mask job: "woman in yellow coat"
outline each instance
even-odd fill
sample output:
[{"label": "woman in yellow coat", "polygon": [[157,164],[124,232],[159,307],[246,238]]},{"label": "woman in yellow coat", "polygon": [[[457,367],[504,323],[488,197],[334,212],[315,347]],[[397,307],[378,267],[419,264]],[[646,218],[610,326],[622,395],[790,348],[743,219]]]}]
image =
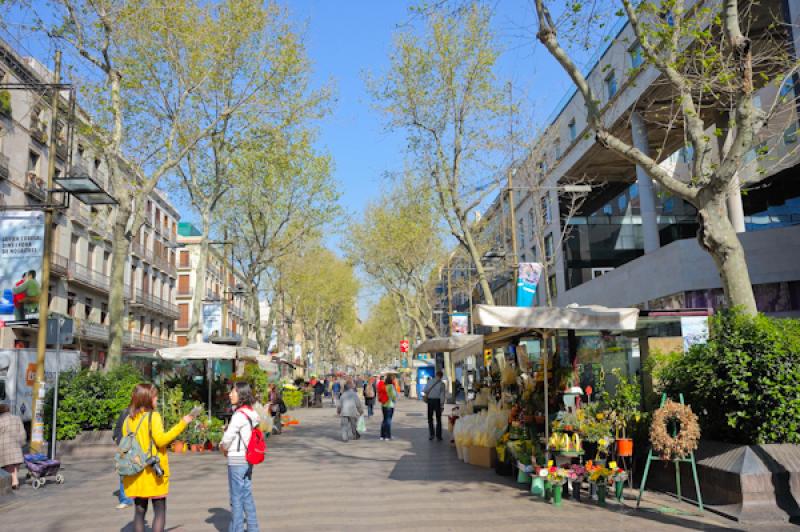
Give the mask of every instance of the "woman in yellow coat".
[{"label": "woman in yellow coat", "polygon": [[123,484],[126,495],[135,501],[134,532],[145,532],[145,517],[148,506],[148,501],[152,500],[154,513],[152,528],[152,532],[163,532],[166,520],[166,497],[168,493],[170,472],[166,448],[182,432],[193,419],[192,413],[183,417],[181,421],[169,430],[165,432],[160,414],[156,410],[159,390],[153,385],[148,383],[140,383],[135,386],[129,408],[129,413],[122,430],[123,436],[135,431],[137,440],[142,450],[147,454],[158,458],[158,465],[163,474],[158,474],[158,468],[153,465],[147,465],[139,474],[123,477]]}]

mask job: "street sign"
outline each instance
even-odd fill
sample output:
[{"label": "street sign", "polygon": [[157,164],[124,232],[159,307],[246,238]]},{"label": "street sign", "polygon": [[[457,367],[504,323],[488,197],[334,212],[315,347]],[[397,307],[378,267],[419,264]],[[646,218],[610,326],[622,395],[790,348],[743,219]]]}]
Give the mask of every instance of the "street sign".
[{"label": "street sign", "polygon": [[400,352],[403,353],[407,353],[409,350],[410,345],[408,340],[401,340],[400,343]]}]

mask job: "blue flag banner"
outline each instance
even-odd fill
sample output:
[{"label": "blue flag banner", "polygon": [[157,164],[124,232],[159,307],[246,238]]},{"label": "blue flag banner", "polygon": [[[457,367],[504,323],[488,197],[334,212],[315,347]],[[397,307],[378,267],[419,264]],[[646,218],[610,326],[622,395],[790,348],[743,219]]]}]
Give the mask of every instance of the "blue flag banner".
[{"label": "blue flag banner", "polygon": [[521,307],[529,307],[533,306],[537,288],[543,269],[542,263],[520,263],[518,271],[517,289],[516,306]]}]

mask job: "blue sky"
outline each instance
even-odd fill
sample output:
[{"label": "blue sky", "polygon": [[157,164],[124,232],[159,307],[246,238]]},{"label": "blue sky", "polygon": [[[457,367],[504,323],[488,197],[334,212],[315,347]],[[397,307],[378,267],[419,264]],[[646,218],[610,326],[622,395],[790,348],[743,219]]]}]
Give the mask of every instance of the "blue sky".
[{"label": "blue sky", "polygon": [[[408,0],[292,0],[283,2],[299,28],[304,28],[308,52],[313,65],[313,81],[316,86],[332,83],[336,89],[331,113],[319,126],[318,147],[333,156],[336,178],[342,193],[342,205],[349,219],[359,215],[369,200],[376,198],[383,185],[385,172],[402,170],[405,144],[402,132],[387,132],[384,127],[385,117],[375,108],[365,85],[365,73],[383,74],[388,67],[393,32],[412,19],[407,8],[415,2]],[[495,5],[494,28],[502,52],[497,70],[498,82],[513,81],[515,97],[522,97],[538,128],[572,85],[535,37],[535,17],[531,0],[497,0]],[[23,27],[14,24],[30,18],[16,11],[2,15],[11,26],[3,35],[23,55],[31,55],[52,68],[53,44],[45,40],[28,38]],[[184,220],[192,221],[196,216],[181,201],[177,201]],[[338,235],[331,235],[328,242],[336,249],[339,240]],[[41,13],[47,10],[46,5],[33,3]]]}]

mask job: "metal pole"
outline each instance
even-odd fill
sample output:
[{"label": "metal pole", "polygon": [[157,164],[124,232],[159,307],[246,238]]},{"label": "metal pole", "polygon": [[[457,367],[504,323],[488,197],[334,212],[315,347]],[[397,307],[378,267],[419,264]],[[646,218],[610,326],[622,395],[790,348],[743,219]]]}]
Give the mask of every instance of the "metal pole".
[{"label": "metal pole", "polygon": [[468,282],[469,312],[470,334],[474,334],[474,327],[473,304],[473,298],[472,293],[474,288],[471,281],[471,267],[467,269],[468,277]]},{"label": "metal pole", "polygon": [[56,343],[56,365],[57,363],[55,378],[53,400],[51,447],[51,458],[56,460],[56,451],[57,439],[56,435],[57,419],[58,398],[59,390],[60,368],[60,359],[62,346],[61,343],[61,328],[63,324],[63,317],[58,316],[57,320]]},{"label": "metal pole", "polygon": [[545,441],[545,446],[546,452],[549,451],[549,391],[548,368],[548,334],[542,330],[541,334],[542,338],[542,348],[541,350],[543,359],[544,377],[544,407]]},{"label": "metal pole", "polygon": [[[33,453],[39,453],[44,445],[44,427],[45,367],[50,270],[53,234],[53,210],[48,208],[45,212],[42,269],[40,284],[39,315],[39,325],[37,337],[37,357],[36,376],[32,391],[32,414],[30,448]],[[53,88],[51,104],[50,137],[48,147],[48,181],[46,197],[46,203],[51,203],[51,191],[54,185],[56,154],[56,136],[59,94],[59,90]],[[56,49],[55,56],[54,83],[60,84],[61,51]]]},{"label": "metal pole", "polygon": [[210,423],[212,415],[212,390],[213,362],[211,359],[207,359],[207,368],[208,390],[208,418]]},{"label": "metal pole", "polygon": [[515,208],[513,192],[513,169],[509,169],[507,177],[508,183],[508,194],[510,219],[510,223],[512,250],[512,266],[513,270],[512,275],[511,299],[512,305],[516,305],[516,286],[518,271],[518,255],[517,232],[515,216]]}]

